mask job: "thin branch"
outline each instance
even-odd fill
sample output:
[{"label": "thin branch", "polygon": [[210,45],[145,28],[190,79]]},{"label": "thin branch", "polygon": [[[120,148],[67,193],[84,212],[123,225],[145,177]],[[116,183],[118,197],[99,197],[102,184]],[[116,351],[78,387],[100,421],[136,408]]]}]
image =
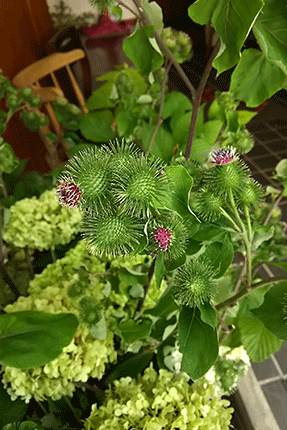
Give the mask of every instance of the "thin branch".
[{"label": "thin branch", "polygon": [[140,301],[139,299],[139,301],[135,312],[135,315],[139,313],[141,313],[144,303],[145,300],[151,283],[154,273],[156,258],[158,257],[155,257],[152,262],[148,275],[148,279],[147,283],[144,287],[144,294]]},{"label": "thin branch", "polygon": [[203,73],[198,87],[196,93],[194,100],[192,113],[190,126],[187,144],[185,155],[186,160],[189,160],[191,152],[193,140],[194,138],[197,120],[203,92],[205,88],[212,68],[212,64],[219,50],[220,46],[220,39],[218,39],[208,60],[207,64]]},{"label": "thin branch", "polygon": [[244,286],[240,291],[239,289],[238,293],[222,302],[218,304],[215,308],[219,310],[226,307],[235,305],[237,301],[241,300],[244,297],[254,290],[260,288],[264,286],[275,284],[281,281],[287,281],[287,276],[278,276],[268,279],[269,280],[264,280],[253,285],[248,289],[247,290]]},{"label": "thin branch", "polygon": [[99,386],[89,384],[85,382],[79,381],[73,381],[73,384],[78,387],[84,388],[95,393],[97,397],[100,401],[103,401],[105,397],[105,392],[98,387]]},{"label": "thin branch", "polygon": [[272,215],[272,214],[277,207],[278,207],[280,202],[284,196],[284,190],[282,190],[280,194],[274,202],[265,220],[263,224],[263,226],[266,226],[268,223]]},{"label": "thin branch", "polygon": [[136,18],[140,20],[140,16],[131,8],[126,4],[120,0],[117,0],[118,5],[119,5],[125,8],[131,12]]},{"label": "thin branch", "polygon": [[[154,35],[157,42],[160,47],[164,52],[167,57],[168,57],[172,64],[175,68],[183,81],[186,85],[190,91],[192,100],[194,100],[195,99],[196,91],[183,69],[179,64],[171,52],[162,39],[157,31],[154,31]],[[145,15],[143,10],[140,4],[140,1],[136,0],[133,0],[133,2],[136,6],[139,12],[141,19],[142,23],[146,25],[150,25],[150,22],[146,15]]]},{"label": "thin branch", "polygon": [[162,117],[162,113],[165,96],[165,87],[168,80],[168,74],[170,70],[171,66],[171,62],[169,60],[166,65],[163,80],[161,86],[161,96],[157,121],[152,133],[146,152],[148,154],[150,151],[154,141],[157,133],[163,121]]}]

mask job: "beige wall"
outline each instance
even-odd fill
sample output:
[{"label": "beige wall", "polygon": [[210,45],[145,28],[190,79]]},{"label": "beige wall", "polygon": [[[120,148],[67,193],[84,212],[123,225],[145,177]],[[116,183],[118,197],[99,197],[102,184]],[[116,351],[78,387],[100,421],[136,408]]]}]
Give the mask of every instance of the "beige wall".
[{"label": "beige wall", "polygon": [[[74,14],[81,14],[85,12],[94,12],[95,14],[95,7],[91,6],[89,0],[65,0],[65,3],[71,7]],[[123,9],[123,19],[128,19],[133,18],[133,16],[131,12],[124,8]],[[47,0],[47,2],[49,9],[53,8],[53,7],[57,2],[57,0]],[[124,0],[124,4],[125,2],[129,7],[133,8],[133,4],[132,0]]]}]

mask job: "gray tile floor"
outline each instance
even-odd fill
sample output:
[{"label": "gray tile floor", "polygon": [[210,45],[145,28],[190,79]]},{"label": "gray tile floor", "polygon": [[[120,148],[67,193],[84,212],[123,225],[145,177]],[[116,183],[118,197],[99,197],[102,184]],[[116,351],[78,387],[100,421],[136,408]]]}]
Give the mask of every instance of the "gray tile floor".
[{"label": "gray tile floor", "polygon": [[[255,179],[264,186],[269,185],[275,185],[272,179],[272,174],[277,163],[282,159],[287,157],[287,91],[281,91],[271,99],[267,107],[249,122],[248,127],[255,139],[255,147],[244,157],[247,164],[249,165]],[[262,390],[280,429],[281,430],[287,430],[287,342],[284,342],[280,350],[268,359],[260,363],[253,363],[252,368]],[[281,202],[280,206],[282,210],[283,220],[287,222],[287,198],[284,198]],[[270,270],[274,271],[273,266]]]}]

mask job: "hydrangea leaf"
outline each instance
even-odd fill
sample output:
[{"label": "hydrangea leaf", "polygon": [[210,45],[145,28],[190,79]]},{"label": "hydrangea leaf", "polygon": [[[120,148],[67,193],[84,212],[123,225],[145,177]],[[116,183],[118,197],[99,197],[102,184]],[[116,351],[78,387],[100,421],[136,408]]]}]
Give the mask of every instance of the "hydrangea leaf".
[{"label": "hydrangea leaf", "polygon": [[80,130],[84,137],[89,140],[93,142],[107,142],[114,138],[114,133],[112,129],[113,120],[113,116],[111,111],[107,110],[102,110],[104,111],[92,112],[81,116],[80,125]]},{"label": "hydrangea leaf", "polygon": [[280,349],[283,341],[279,339],[270,332],[260,320],[252,317],[245,317],[239,318],[237,324],[240,330],[240,334],[242,343],[251,361],[258,362],[263,361]]},{"label": "hydrangea leaf", "polygon": [[74,314],[68,313],[50,314],[38,311],[23,311],[0,315],[0,362],[4,365],[23,369],[27,369],[41,366],[55,359],[61,352],[63,348],[69,344],[72,340],[78,325],[78,320]]},{"label": "hydrangea leaf", "polygon": [[254,22],[263,6],[263,0],[254,0],[251,2],[248,0],[225,0],[217,1],[197,0],[189,9],[189,16],[196,22],[200,24],[206,24],[210,21],[221,41],[221,48],[216,59],[213,63],[219,74],[235,65],[238,61],[240,57],[240,51],[243,44],[251,29]]},{"label": "hydrangea leaf", "polygon": [[123,46],[124,51],[134,64],[139,71],[144,75],[148,75],[152,72],[159,69],[163,63],[163,56],[154,48],[150,42],[150,37],[151,29],[153,29],[153,26],[143,26],[142,29],[138,29],[130,36],[124,41]]},{"label": "hydrangea leaf", "polygon": [[230,90],[238,100],[244,101],[248,107],[257,107],[282,88],[286,77],[285,73],[273,62],[269,61],[263,53],[257,50],[251,48],[243,51],[241,58],[232,75],[231,79]]},{"label": "hydrangea leaf", "polygon": [[286,313],[284,313],[283,304],[286,300],[287,294],[287,282],[282,282],[272,287],[265,296],[263,304],[259,307],[251,311],[253,315],[261,321],[262,321],[266,328],[277,337],[282,340],[287,341],[287,334]]},{"label": "hydrangea leaf", "polygon": [[0,381],[0,428],[2,429],[5,424],[16,421],[20,421],[23,419],[29,405],[23,401],[19,399],[12,401],[9,395],[5,389],[4,389],[2,381]]},{"label": "hydrangea leaf", "polygon": [[217,359],[218,353],[218,342],[216,330],[202,320],[200,316],[200,312],[198,308],[190,308],[183,305],[179,319],[179,333],[178,337],[180,348],[180,352],[183,354],[181,366],[181,370],[187,373],[193,381],[202,377],[207,372]]},{"label": "hydrangea leaf", "polygon": [[130,344],[140,339],[144,339],[148,337],[150,335],[152,326],[152,322],[151,320],[146,318],[140,322],[135,322],[134,320],[130,319],[120,324],[119,327],[123,339],[126,343]]},{"label": "hydrangea leaf", "polygon": [[275,62],[287,76],[287,59],[286,55],[287,43],[287,35],[286,31],[287,25],[287,15],[286,0],[265,0],[265,4],[254,25],[253,30],[259,44],[266,57],[270,60]]}]

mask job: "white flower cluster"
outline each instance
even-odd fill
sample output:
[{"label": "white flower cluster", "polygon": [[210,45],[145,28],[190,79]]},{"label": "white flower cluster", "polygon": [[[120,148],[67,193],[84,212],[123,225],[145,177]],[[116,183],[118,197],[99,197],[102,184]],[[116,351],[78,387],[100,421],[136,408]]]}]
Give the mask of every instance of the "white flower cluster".
[{"label": "white flower cluster", "polygon": [[41,251],[47,249],[54,248],[58,245],[63,245],[69,243],[80,230],[80,224],[82,217],[79,211],[75,210],[70,210],[60,205],[56,197],[54,190],[46,190],[39,198],[35,197],[22,199],[15,203],[11,208],[11,215],[7,224],[5,225],[3,239],[8,243],[21,248],[27,247],[30,249],[37,249]]},{"label": "white flower cluster", "polygon": [[228,430],[233,410],[230,406],[230,402],[215,395],[215,388],[203,379],[191,384],[188,378],[181,374],[177,374],[161,369],[158,374],[151,366],[145,370],[143,377],[139,376],[138,380],[126,377],[114,382],[114,387],[110,391],[104,404],[98,408],[96,404],[92,407],[92,413],[85,423],[85,430],[139,429],[148,430],[169,430],[176,429],[187,430],[191,429],[204,430]]}]

